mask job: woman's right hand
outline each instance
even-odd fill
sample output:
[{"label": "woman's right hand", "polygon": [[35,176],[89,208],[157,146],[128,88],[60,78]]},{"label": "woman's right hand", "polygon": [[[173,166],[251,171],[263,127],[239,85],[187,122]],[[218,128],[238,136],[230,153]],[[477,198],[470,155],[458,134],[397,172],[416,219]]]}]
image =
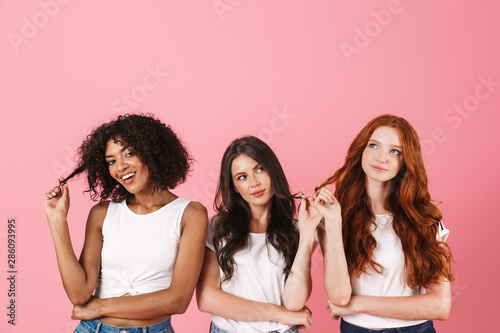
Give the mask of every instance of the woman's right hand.
[{"label": "woman's right hand", "polygon": [[[62,219],[66,219],[68,212],[70,204],[70,200],[68,186],[67,184],[63,184],[65,185],[55,187],[51,190],[45,194],[44,206],[46,217],[49,222],[53,220]],[[64,181],[64,178],[60,176],[60,181]]]},{"label": "woman's right hand", "polygon": [[282,324],[292,326],[296,325],[300,329],[304,329],[304,333],[308,331],[313,323],[312,318],[312,313],[308,307],[304,306],[302,310],[296,312],[287,310],[285,307],[281,307],[282,311],[280,315],[280,319],[278,321]]},{"label": "woman's right hand", "polygon": [[309,230],[313,232],[315,231],[322,218],[322,216],[318,210],[313,206],[315,206],[314,202],[315,198],[305,193],[303,188],[301,188],[302,197],[298,212],[298,221],[299,231],[301,235],[303,230]]},{"label": "woman's right hand", "polygon": [[327,221],[327,219],[334,220],[341,220],[341,207],[338,201],[335,197],[331,189],[327,186],[321,188],[315,199],[314,206]]}]

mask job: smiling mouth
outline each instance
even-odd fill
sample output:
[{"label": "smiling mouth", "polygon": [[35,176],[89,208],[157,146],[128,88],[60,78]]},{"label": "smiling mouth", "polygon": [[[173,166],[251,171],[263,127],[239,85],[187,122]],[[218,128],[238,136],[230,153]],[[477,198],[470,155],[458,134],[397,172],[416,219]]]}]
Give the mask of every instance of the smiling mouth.
[{"label": "smiling mouth", "polygon": [[135,176],[136,172],[130,172],[132,173],[127,173],[127,174],[121,177],[122,181],[126,183],[127,184],[131,182],[133,177]]},{"label": "smiling mouth", "polygon": [[382,172],[386,171],[388,170],[377,166],[371,165],[372,168],[377,171]]},{"label": "smiling mouth", "polygon": [[252,193],[250,194],[255,197],[259,197],[263,195],[265,191],[265,189],[263,190],[256,191]]}]

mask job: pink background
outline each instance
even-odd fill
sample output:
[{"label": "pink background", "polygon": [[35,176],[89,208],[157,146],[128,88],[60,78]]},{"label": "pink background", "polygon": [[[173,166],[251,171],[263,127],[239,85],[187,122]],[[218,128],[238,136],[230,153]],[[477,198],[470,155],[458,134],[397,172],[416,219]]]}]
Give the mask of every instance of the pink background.
[{"label": "pink background", "polygon": [[[0,169],[4,189],[1,194],[0,259],[0,332],[70,332],[76,324],[70,317],[72,307],[63,290],[56,263],[52,241],[43,212],[43,193],[56,183],[58,175],[67,175],[73,167],[75,150],[89,130],[123,112],[154,112],[180,135],[197,161],[189,181],[174,193],[203,202],[211,211],[217,172],[222,153],[232,139],[249,133],[267,141],[277,154],[295,191],[304,186],[310,193],[319,179],[329,176],[341,165],[350,142],[367,121],[383,112],[403,116],[413,124],[425,145],[425,161],[433,198],[440,201],[445,224],[451,231],[449,242],[454,253],[457,280],[453,285],[453,306],[448,321],[435,323],[439,332],[484,332],[497,323],[499,270],[496,255],[500,228],[494,210],[498,205],[498,128],[500,124],[499,5],[492,1],[365,1],[353,3],[334,1],[245,1],[241,0],[199,1],[72,1],[64,0],[0,1],[0,94],[2,154]],[[17,326],[7,325],[7,218],[17,218]],[[316,252],[313,258],[314,291],[308,303],[313,312],[314,325],[310,332],[338,332],[338,322],[331,320],[324,308],[326,297],[322,289],[321,254]],[[83,192],[82,180],[71,183],[72,205],[69,218],[74,247],[80,253],[86,216],[92,203]],[[198,311],[194,299],[187,313],[172,319],[177,332],[207,332],[210,316]]]}]

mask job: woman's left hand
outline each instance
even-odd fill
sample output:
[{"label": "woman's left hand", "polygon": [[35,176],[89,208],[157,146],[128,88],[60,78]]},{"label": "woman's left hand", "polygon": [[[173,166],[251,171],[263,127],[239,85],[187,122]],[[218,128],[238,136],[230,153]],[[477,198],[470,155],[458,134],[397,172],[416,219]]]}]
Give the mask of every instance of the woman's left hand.
[{"label": "woman's left hand", "polygon": [[84,320],[88,320],[95,319],[101,317],[100,313],[100,309],[102,300],[98,298],[92,297],[86,304],[82,305],[75,305],[73,309],[72,319]]},{"label": "woman's left hand", "polygon": [[337,320],[342,316],[345,316],[350,315],[356,313],[353,309],[353,304],[355,301],[355,296],[352,296],[349,303],[347,305],[343,306],[337,306],[333,304],[329,299],[326,306],[326,308],[328,311],[331,318]]}]

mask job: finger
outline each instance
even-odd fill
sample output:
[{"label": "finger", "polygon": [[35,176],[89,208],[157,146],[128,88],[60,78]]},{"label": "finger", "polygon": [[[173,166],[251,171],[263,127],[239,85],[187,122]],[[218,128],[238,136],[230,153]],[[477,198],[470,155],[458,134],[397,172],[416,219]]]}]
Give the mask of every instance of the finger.
[{"label": "finger", "polygon": [[301,202],[299,206],[299,214],[303,214],[306,213],[306,208],[307,202],[306,198],[302,197]]},{"label": "finger", "polygon": [[333,191],[331,190],[329,186],[324,186],[323,188],[322,186],[322,191],[329,193],[333,193]]},{"label": "finger", "polygon": [[49,192],[45,193],[45,195],[47,199],[51,199],[55,198],[60,195],[60,191],[55,191],[55,189],[50,190]]},{"label": "finger", "polygon": [[327,198],[321,197],[317,197],[314,203],[313,207],[317,209],[322,215],[325,213],[325,209],[327,209],[329,205],[331,205],[327,200]]},{"label": "finger", "polygon": [[325,198],[327,198],[327,202],[331,203],[335,202],[335,198],[333,192],[325,187],[326,188],[322,188],[322,189],[318,195],[318,196],[320,195]]},{"label": "finger", "polygon": [[324,183],[325,185],[325,181],[326,182],[324,178],[323,178],[319,181],[318,186],[319,188],[319,186],[323,186]]},{"label": "finger", "polygon": [[333,199],[333,196],[329,196],[322,192],[318,194],[316,198],[318,200],[318,204],[324,204],[328,203],[331,204]]},{"label": "finger", "polygon": [[54,197],[56,197],[61,194],[61,189],[58,185],[57,187],[54,187],[51,191],[47,192],[49,193],[51,198]]},{"label": "finger", "polygon": [[61,189],[61,193],[62,197],[67,198],[69,195],[69,190],[68,190],[69,188],[67,183],[63,184],[65,185],[62,185]]},{"label": "finger", "polygon": [[304,189],[303,188],[302,186],[300,192],[301,194],[301,198],[308,199],[310,199],[312,196],[306,193]]},{"label": "finger", "polygon": [[308,320],[310,326],[314,325],[313,324],[313,322],[312,317],[309,317]]},{"label": "finger", "polygon": [[340,319],[340,315],[338,315],[334,316],[335,321],[336,320],[339,320]]},{"label": "finger", "polygon": [[[63,185],[60,185],[53,188],[53,189],[46,193],[46,197],[49,199],[59,196],[64,194],[65,191],[62,189],[67,188],[66,184]],[[60,177],[59,180],[60,184],[61,184],[61,180],[65,179],[62,177]]]},{"label": "finger", "polygon": [[66,184],[67,186],[67,182],[65,178],[61,176],[59,178],[59,186],[62,190],[65,186]]}]

